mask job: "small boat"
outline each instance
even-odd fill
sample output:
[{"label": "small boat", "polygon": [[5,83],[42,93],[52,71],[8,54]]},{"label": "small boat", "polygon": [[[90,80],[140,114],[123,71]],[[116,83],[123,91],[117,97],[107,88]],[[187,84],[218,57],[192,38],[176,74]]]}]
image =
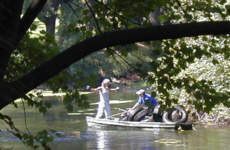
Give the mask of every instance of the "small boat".
[{"label": "small boat", "polygon": [[192,124],[179,123],[175,123],[157,122],[153,122],[135,121],[122,121],[118,119],[120,118],[106,119],[99,119],[92,117],[87,116],[86,119],[87,125],[90,127],[94,127],[98,125],[108,126],[125,127],[133,128],[150,129],[176,129],[176,130],[180,127],[185,130],[191,130],[192,128]]}]

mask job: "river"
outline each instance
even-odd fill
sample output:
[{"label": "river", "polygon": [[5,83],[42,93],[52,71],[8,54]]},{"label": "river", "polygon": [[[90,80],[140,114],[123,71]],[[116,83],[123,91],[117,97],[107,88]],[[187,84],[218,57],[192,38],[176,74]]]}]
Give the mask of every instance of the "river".
[{"label": "river", "polygon": [[[36,132],[45,129],[50,129],[60,134],[58,136],[54,136],[54,140],[50,145],[53,150],[77,150],[75,149],[83,150],[229,150],[230,148],[229,142],[230,136],[230,132],[229,128],[219,128],[213,127],[195,126],[194,130],[190,131],[159,130],[149,130],[113,128],[102,128],[96,127],[92,128],[88,128],[85,121],[85,116],[94,116],[97,108],[97,95],[93,94],[89,96],[89,101],[91,102],[90,107],[86,109],[81,109],[75,106],[73,112],[68,112],[64,107],[60,99],[56,97],[47,97],[43,99],[52,102],[53,106],[45,115],[40,114],[37,109],[29,107],[26,108],[26,120],[28,127],[31,132]],[[24,145],[16,138],[7,132],[5,123],[1,122],[0,125],[1,132],[0,133],[0,150],[10,149],[28,150],[32,149]],[[136,96],[131,92],[115,93],[111,95],[111,100],[112,112],[115,113],[119,112],[118,108],[124,108],[132,106],[136,101]],[[20,103],[18,108],[14,108],[11,104],[5,108],[0,112],[12,117],[17,127],[22,130],[25,130],[25,117],[22,105]]]}]

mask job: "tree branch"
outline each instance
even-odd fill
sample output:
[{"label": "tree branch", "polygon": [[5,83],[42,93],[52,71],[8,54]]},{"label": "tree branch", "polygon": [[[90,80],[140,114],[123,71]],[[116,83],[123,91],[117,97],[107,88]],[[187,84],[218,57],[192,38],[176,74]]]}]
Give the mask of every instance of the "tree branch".
[{"label": "tree branch", "polygon": [[12,83],[11,82],[11,86],[16,87],[20,87],[21,95],[28,92],[57,74],[75,62],[87,56],[92,53],[107,47],[118,45],[122,45],[129,44],[137,42],[146,41],[152,41],[166,39],[173,39],[185,37],[192,37],[202,35],[210,35],[230,34],[230,22],[226,21],[221,22],[202,22],[196,23],[198,22],[184,24],[164,25],[154,26],[143,28],[136,28],[132,29],[109,32],[90,38],[78,43],[67,49],[55,57],[48,61],[42,64],[20,79]]},{"label": "tree branch", "polygon": [[41,11],[45,4],[46,4],[47,0],[33,0],[33,1],[30,5],[28,9],[27,9],[20,22],[19,30],[18,35],[18,41],[20,41],[20,40],[25,34],[33,22],[34,20],[38,15]]},{"label": "tree branch", "polygon": [[18,1],[12,0],[4,0],[0,1],[0,31],[1,35],[0,36],[0,65],[1,63],[0,70],[0,81],[3,80],[3,79],[7,66],[11,53],[15,47],[16,45],[16,40],[19,22],[20,22],[20,17],[23,5],[24,0],[16,0]]},{"label": "tree branch", "polygon": [[86,5],[88,8],[91,14],[91,16],[92,16],[95,23],[95,26],[99,33],[102,34],[102,32],[96,17],[95,12],[94,12],[92,7],[90,5],[87,0],[85,0]]}]

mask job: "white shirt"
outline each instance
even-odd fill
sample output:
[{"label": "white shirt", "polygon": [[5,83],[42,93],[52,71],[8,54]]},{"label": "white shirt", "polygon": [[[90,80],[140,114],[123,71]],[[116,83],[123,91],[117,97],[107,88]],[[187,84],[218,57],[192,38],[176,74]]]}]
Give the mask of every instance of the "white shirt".
[{"label": "white shirt", "polygon": [[100,103],[105,104],[109,104],[109,88],[107,87],[101,86],[101,90],[99,90]]}]

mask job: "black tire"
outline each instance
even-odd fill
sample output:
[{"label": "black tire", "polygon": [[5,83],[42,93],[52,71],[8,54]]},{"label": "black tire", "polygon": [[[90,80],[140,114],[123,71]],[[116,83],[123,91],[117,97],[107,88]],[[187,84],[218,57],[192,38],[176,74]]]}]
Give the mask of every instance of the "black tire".
[{"label": "black tire", "polygon": [[170,118],[172,119],[169,119],[169,113],[169,112],[166,112],[166,110],[163,114],[162,118],[163,122],[170,123],[181,123],[186,122],[187,118],[187,114],[184,109],[180,106],[176,106],[174,112],[173,110],[171,114],[170,112],[170,114],[171,115],[175,113],[179,113],[181,117],[176,119],[174,119],[172,115]]},{"label": "black tire", "polygon": [[144,118],[149,112],[149,110],[147,109],[143,109],[145,110],[142,110],[135,115],[133,119],[133,121],[141,121],[143,118],[144,120]]}]

